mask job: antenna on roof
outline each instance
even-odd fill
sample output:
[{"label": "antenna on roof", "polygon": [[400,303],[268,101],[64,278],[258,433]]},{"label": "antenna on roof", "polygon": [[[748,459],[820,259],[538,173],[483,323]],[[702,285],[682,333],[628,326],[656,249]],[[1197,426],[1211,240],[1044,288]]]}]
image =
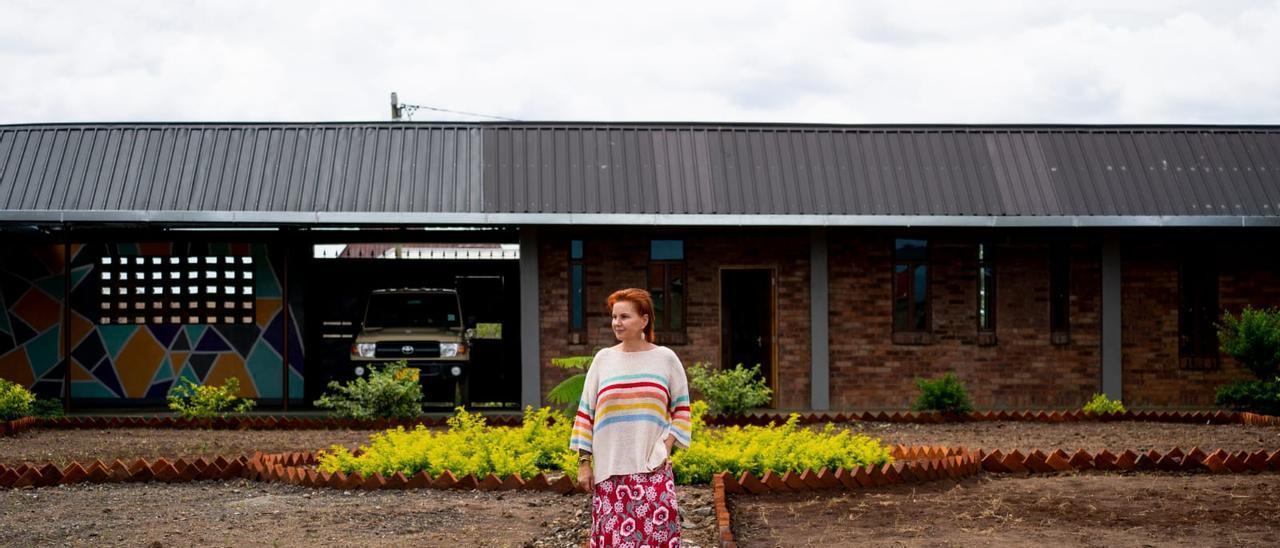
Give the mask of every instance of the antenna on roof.
[{"label": "antenna on roof", "polygon": [[397,93],[391,92],[391,98],[392,120],[399,121],[407,114],[410,120],[415,112],[419,110],[424,110],[447,113],[466,116],[488,118],[497,120],[518,122],[518,119],[448,109],[423,105],[404,104],[399,102]]}]

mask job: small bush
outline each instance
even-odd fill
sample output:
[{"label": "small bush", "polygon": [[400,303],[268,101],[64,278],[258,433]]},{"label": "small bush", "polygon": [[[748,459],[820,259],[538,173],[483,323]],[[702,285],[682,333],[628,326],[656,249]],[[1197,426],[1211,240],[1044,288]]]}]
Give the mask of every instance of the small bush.
[{"label": "small bush", "polygon": [[865,465],[879,466],[892,461],[888,448],[875,439],[844,430],[837,433],[830,422],[820,432],[798,426],[799,415],[793,413],[784,425],[755,426],[708,429],[703,427],[702,416],[708,407],[699,399],[691,407],[694,426],[692,447],[674,453],[671,458],[676,481],[680,484],[707,483],[717,472],[728,471],[737,476],[747,470],[758,476],[771,469],[780,474],[788,471],[819,470],[824,467],[830,470],[851,469]]},{"label": "small bush", "polygon": [[972,402],[963,384],[951,373],[947,373],[936,380],[929,380],[918,378],[915,381],[921,392],[913,407],[917,411],[936,411],[944,413],[961,414],[967,413],[973,410]]},{"label": "small bush", "polygon": [[1267,380],[1275,377],[1280,366],[1280,308],[1256,309],[1246,306],[1237,317],[1228,312],[1223,315],[1222,321],[1218,326],[1218,335],[1220,343],[1220,350],[1234,358],[1261,380]]},{"label": "small bush", "polygon": [[59,418],[65,416],[62,400],[50,398],[39,398],[32,403],[31,416],[45,418]]},{"label": "small bush", "polygon": [[1083,406],[1083,411],[1100,415],[1125,413],[1126,409],[1120,400],[1110,400],[1105,394],[1095,393],[1090,401]]},{"label": "small bush", "polygon": [[330,410],[330,414],[334,417],[356,419],[393,418],[412,418],[421,414],[422,393],[418,369],[408,367],[406,361],[401,360],[381,366],[370,366],[367,377],[360,377],[344,384],[332,380],[328,385],[329,391],[313,403],[317,407]]},{"label": "small bush", "polygon": [[706,398],[712,412],[729,415],[740,415],[749,409],[764,405],[772,399],[772,393],[759,373],[760,368],[758,364],[748,369],[739,364],[732,369],[715,371],[709,370],[706,364],[696,363],[687,369],[690,384]]},{"label": "small bush", "polygon": [[4,379],[0,379],[0,421],[10,421],[32,415],[32,405],[35,400],[35,396],[23,386]]},{"label": "small bush", "polygon": [[583,371],[574,374],[564,380],[551,389],[547,395],[548,402],[558,405],[563,405],[564,416],[573,417],[577,411],[585,384],[585,371],[588,370],[594,358],[593,356],[571,356],[551,359],[552,365],[568,370]]},{"label": "small bush", "polygon": [[1280,377],[1271,381],[1251,380],[1239,381],[1219,387],[1215,397],[1215,404],[1220,407],[1238,411],[1244,411],[1276,416],[1280,416]]},{"label": "small bush", "polygon": [[386,477],[398,472],[410,475],[426,470],[434,477],[447,469],[457,476],[474,473],[478,478],[490,473],[501,476],[517,473],[526,478],[545,471],[577,472],[576,453],[568,448],[571,422],[549,408],[526,408],[522,427],[489,427],[482,415],[469,413],[460,407],[448,421],[448,431],[438,432],[418,426],[411,430],[401,427],[373,435],[369,444],[361,446],[362,454],[357,457],[339,444],[319,454],[319,470],[327,472],[359,472],[364,475],[379,473]]},{"label": "small bush", "polygon": [[[482,416],[458,408],[446,432],[433,431],[420,426],[410,430],[400,427],[374,435],[358,457],[340,444],[318,454],[320,471],[391,475],[399,472],[409,475],[425,471],[435,476],[447,470],[458,476],[473,474],[479,477],[492,473],[500,477],[516,472],[526,479],[540,472],[577,473],[576,454],[567,447],[572,422],[550,408],[526,408],[522,427],[489,427]],[[888,448],[869,437],[844,431],[836,433],[832,424],[818,432],[798,425],[799,416],[794,414],[783,426],[704,429],[702,418],[709,407],[701,399],[692,404],[694,442],[690,449],[675,452],[671,459],[678,484],[707,483],[713,474],[725,470],[738,474],[747,469],[760,476],[767,470],[786,471],[851,468],[864,465],[881,465],[892,461]]]},{"label": "small bush", "polygon": [[198,385],[185,377],[178,386],[172,389],[167,398],[169,408],[177,413],[181,419],[198,419],[224,417],[230,412],[241,413],[251,410],[254,406],[255,401],[238,398],[239,382],[237,378],[229,377],[223,386],[207,385]]}]

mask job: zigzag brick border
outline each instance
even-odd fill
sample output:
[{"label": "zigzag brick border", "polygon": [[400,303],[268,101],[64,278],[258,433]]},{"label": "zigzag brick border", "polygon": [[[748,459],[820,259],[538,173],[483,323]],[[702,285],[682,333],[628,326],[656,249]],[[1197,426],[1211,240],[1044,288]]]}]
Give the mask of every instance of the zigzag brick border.
[{"label": "zigzag brick border", "polygon": [[[77,417],[43,418],[28,417],[0,424],[0,438],[35,428],[62,429],[162,428],[182,429],[257,430],[327,429],[382,430],[399,426],[412,427],[416,426],[441,427],[446,425],[447,417],[427,417],[415,419],[382,419],[364,420],[320,418],[262,417],[233,417],[210,419],[180,419],[173,417]],[[1152,411],[1129,412],[1112,415],[1100,415],[1078,411],[999,411],[973,412],[962,416],[941,414],[934,412],[881,412],[800,414],[800,424],[855,422],[933,423],[972,421],[1083,422],[1133,421],[1154,422],[1217,424],[1242,424],[1264,426],[1280,426],[1280,417],[1243,412],[1207,411],[1186,412]],[[735,426],[781,424],[789,418],[785,413],[736,416],[711,416],[706,419],[707,424],[717,426]],[[490,426],[520,426],[523,418],[517,415],[498,415],[485,418]]]},{"label": "zigzag brick border", "polygon": [[713,492],[714,514],[716,521],[721,548],[737,548],[731,527],[731,517],[727,505],[725,482],[725,477],[733,477],[727,472],[722,472],[713,476],[711,483]]},{"label": "zigzag brick border", "polygon": [[[1280,417],[1244,412],[1214,411],[1129,411],[1117,414],[1099,414],[1075,410],[1060,411],[997,411],[973,412],[963,415],[944,414],[935,412],[882,412],[801,414],[799,418],[801,424],[824,423],[828,422],[839,423],[858,421],[870,422],[915,423],[921,424],[955,422],[1017,421],[1058,423],[1063,422],[1099,422],[1126,421],[1219,424],[1242,424],[1272,426],[1280,426]],[[706,424],[721,426],[763,426],[772,423],[782,424],[790,417],[786,414],[775,413],[738,416],[713,416],[706,419]]]},{"label": "zigzag brick border", "polygon": [[86,466],[74,461],[61,468],[51,463],[40,465],[25,463],[12,469],[0,464],[0,488],[40,487],[81,483],[143,482],[156,481],[170,483],[203,480],[231,479],[244,476],[249,459],[244,456],[232,458],[218,456],[211,460],[200,458],[189,461],[181,459],[171,462],[163,458],[150,462],[142,458],[127,462],[118,459],[108,464],[98,459]]},{"label": "zigzag brick border", "polygon": [[[1280,449],[1230,452],[1220,449],[1209,452],[1193,447],[1189,452],[1176,447],[1163,454],[1154,450],[1143,453],[1127,450],[1116,455],[1107,449],[1093,454],[1080,449],[1070,455],[1060,448],[1048,453],[1038,449],[1026,454],[1016,450],[1006,454],[999,450],[971,452],[961,448],[895,446],[891,450],[895,463],[846,469],[776,473],[770,470],[758,477],[748,471],[736,477],[724,471],[713,479],[727,493],[768,493],[870,488],[896,484],[963,478],[980,472],[1026,474],[1097,470],[1104,471],[1148,471],[1234,473],[1280,472]],[[491,473],[481,478],[470,474],[459,477],[448,471],[434,477],[423,471],[409,476],[399,473],[389,476],[317,472],[314,467],[317,462],[315,453],[300,452],[280,454],[255,453],[252,457],[179,459],[172,462],[166,459],[103,462],[98,459],[86,466],[75,461],[61,468],[51,463],[40,465],[27,463],[11,468],[0,464],[0,488],[31,487],[85,482],[150,481],[172,482],[243,477],[254,480],[346,489],[446,488],[492,490],[545,490],[568,493],[579,490],[572,479],[564,475],[553,477],[540,473],[526,481],[516,473],[502,478]]]},{"label": "zigzag brick border", "polygon": [[979,451],[983,471],[994,473],[1048,473],[1095,470],[1106,471],[1148,471],[1230,473],[1280,471],[1280,450],[1269,452],[1265,450],[1229,452],[1222,449],[1206,452],[1197,447],[1185,452],[1177,446],[1163,454],[1154,450],[1142,453],[1127,450],[1117,455],[1107,449],[1093,454],[1080,449],[1071,455],[1059,448],[1047,454],[1037,449],[1025,455],[1016,450],[1007,454],[997,450],[991,452]]}]

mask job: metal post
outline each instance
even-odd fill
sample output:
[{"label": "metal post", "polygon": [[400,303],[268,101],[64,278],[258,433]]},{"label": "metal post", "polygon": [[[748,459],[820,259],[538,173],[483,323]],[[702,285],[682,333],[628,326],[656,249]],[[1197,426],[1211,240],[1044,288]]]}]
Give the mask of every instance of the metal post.
[{"label": "metal post", "polygon": [[1122,399],[1123,386],[1122,381],[1122,306],[1121,301],[1122,273],[1121,250],[1120,242],[1110,235],[1102,244],[1102,343],[1101,347],[1102,361],[1102,391],[1108,398]]},{"label": "metal post", "polygon": [[71,245],[69,227],[65,222],[62,227],[64,252],[63,259],[64,292],[62,299],[62,314],[60,327],[62,336],[62,363],[64,368],[63,391],[63,398],[64,412],[70,412],[71,388],[71,369],[72,365],[71,348],[71,294],[72,290],[71,277]]},{"label": "metal post", "polygon": [[288,240],[289,234],[286,230],[284,234],[285,242],[283,246],[281,293],[282,301],[282,328],[283,332],[282,345],[282,412],[288,412],[289,389],[290,345],[290,326],[291,322],[290,313],[289,288],[289,264],[290,246]]},{"label": "metal post", "polygon": [[811,380],[811,408],[815,410],[826,410],[830,408],[829,366],[828,265],[827,231],[823,228],[816,228],[811,231],[810,244],[810,282]]},{"label": "metal post", "polygon": [[539,281],[537,236],[536,229],[532,227],[521,227],[519,236],[520,256],[520,280],[521,400],[522,407],[537,407],[541,404],[539,324]]}]

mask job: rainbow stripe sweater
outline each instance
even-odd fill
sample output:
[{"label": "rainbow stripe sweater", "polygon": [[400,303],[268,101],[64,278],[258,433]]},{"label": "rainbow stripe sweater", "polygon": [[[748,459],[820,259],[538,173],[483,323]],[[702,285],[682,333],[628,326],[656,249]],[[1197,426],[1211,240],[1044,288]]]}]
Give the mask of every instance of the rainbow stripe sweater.
[{"label": "rainbow stripe sweater", "polygon": [[663,440],[669,435],[674,436],[676,447],[689,447],[691,431],[688,384],[683,366],[674,352],[661,346],[647,351],[628,352],[607,348],[597,353],[587,374],[570,441],[570,448],[593,453],[594,479],[597,483],[612,476],[646,472],[656,469],[668,455]]}]

